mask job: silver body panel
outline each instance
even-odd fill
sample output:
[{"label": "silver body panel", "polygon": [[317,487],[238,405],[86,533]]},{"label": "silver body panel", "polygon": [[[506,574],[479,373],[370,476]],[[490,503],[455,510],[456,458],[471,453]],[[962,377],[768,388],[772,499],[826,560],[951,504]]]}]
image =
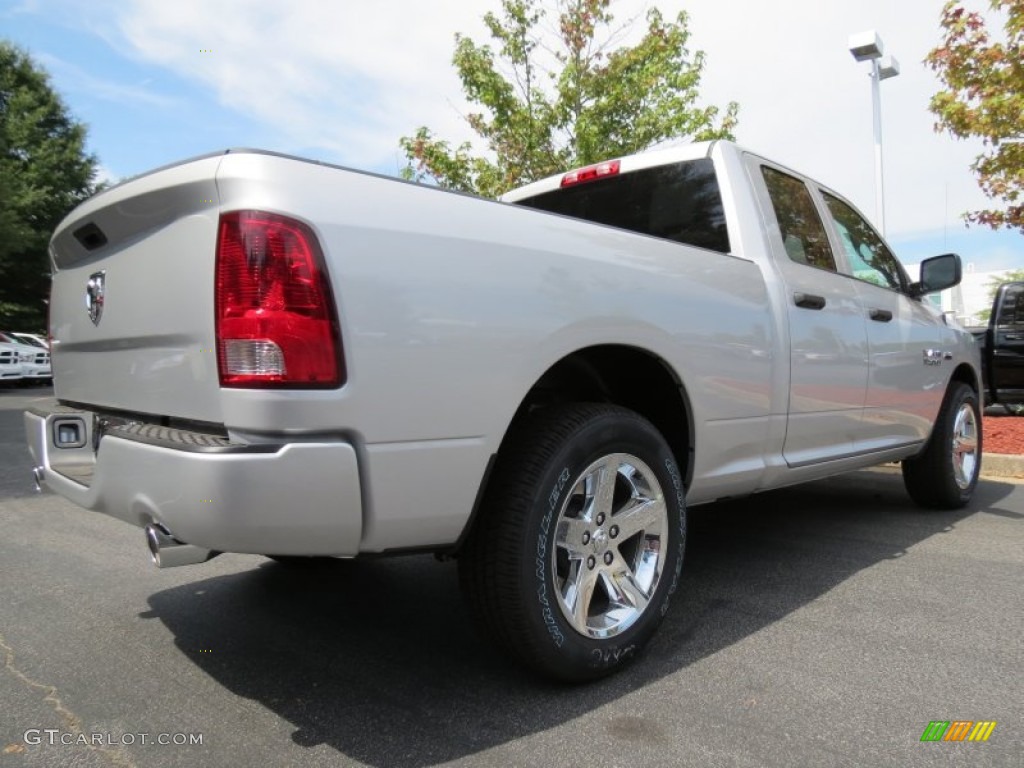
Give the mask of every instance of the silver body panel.
[{"label": "silver body panel", "polygon": [[[719,142],[622,159],[622,170],[711,154],[722,190],[733,253],[726,255],[558,216],[282,156],[242,151],[204,158],[132,180],[84,203],[63,222],[53,237],[52,350],[56,397],[86,414],[110,410],[211,424],[238,444],[295,445],[299,448],[228,463],[203,454],[177,461],[126,440],[103,437],[87,489],[54,469],[61,452],[47,435],[54,415],[26,415],[31,449],[49,484],[79,504],[140,524],[157,521],[182,540],[216,550],[276,553],[349,554],[454,543],[466,525],[488,464],[526,394],[551,366],[579,349],[612,344],[636,347],[662,359],[681,383],[695,422],[690,504],[758,491],[915,454],[927,439],[949,376],[960,363],[979,370],[974,342],[905,296],[875,297],[854,278],[831,274],[829,284],[814,287],[835,298],[836,312],[824,322],[845,342],[839,350],[789,308],[796,279],[776,252],[772,230],[748,174],[749,156],[733,144]],[[218,215],[241,208],[278,212],[306,221],[321,241],[338,310],[348,381],[336,391],[220,389],[214,348],[213,273]],[[321,524],[338,528],[307,551],[308,536],[287,532],[297,508],[316,510],[306,532]],[[105,271],[105,305],[96,325],[85,309],[86,284],[97,271]],[[911,359],[926,342],[951,353],[925,382]],[[900,319],[885,329],[868,328],[863,305],[885,300]],[[89,252],[73,234],[88,221],[98,224],[110,241]],[[211,523],[206,491],[231,499]],[[194,501],[180,495],[182,486],[201,477],[205,484]],[[266,497],[237,490],[247,484],[266,489]],[[295,469],[298,453],[316,472]],[[224,533],[236,524],[250,529],[244,535]]]}]

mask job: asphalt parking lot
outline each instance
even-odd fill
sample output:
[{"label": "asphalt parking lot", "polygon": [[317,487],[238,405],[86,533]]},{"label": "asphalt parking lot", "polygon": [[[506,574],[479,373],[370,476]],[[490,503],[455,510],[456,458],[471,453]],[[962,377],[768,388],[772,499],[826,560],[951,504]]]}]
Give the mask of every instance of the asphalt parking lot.
[{"label": "asphalt parking lot", "polygon": [[[882,469],[692,510],[686,563],[679,593],[657,638],[636,664],[612,679],[581,688],[551,685],[524,674],[480,641],[459,597],[455,566],[426,556],[353,562],[297,572],[256,556],[225,555],[199,566],[159,571],[150,565],[141,530],[73,507],[52,493],[34,494],[20,410],[48,390],[0,390],[0,714],[0,766],[430,766],[444,764],[483,766],[1024,766],[1024,484],[984,480],[970,509],[941,513],[920,511],[909,502],[897,471]],[[930,721],[996,721],[986,743],[920,742]]]}]

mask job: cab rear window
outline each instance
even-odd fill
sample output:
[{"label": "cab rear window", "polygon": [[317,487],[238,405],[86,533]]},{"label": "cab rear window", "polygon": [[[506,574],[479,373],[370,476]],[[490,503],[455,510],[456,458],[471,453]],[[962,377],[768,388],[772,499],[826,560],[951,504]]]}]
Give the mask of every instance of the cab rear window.
[{"label": "cab rear window", "polygon": [[556,190],[518,201],[520,205],[590,221],[728,254],[730,247],[721,194],[711,159],[702,158],[620,174]]}]

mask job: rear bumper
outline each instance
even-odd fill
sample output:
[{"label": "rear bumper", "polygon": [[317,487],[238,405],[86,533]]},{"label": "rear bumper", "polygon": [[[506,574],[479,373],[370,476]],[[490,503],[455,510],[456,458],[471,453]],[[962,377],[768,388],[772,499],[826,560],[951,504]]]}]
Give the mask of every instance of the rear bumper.
[{"label": "rear bumper", "polygon": [[[142,527],[157,522],[182,542],[222,552],[312,555],[356,555],[362,533],[362,502],[356,450],[345,442],[283,442],[271,444],[237,444],[200,434],[157,427],[114,430],[101,436],[97,451],[93,447],[97,415],[89,411],[69,409],[52,402],[25,412],[26,433],[38,477],[51,489],[78,505]],[[57,446],[59,425],[78,424],[82,445]]]}]

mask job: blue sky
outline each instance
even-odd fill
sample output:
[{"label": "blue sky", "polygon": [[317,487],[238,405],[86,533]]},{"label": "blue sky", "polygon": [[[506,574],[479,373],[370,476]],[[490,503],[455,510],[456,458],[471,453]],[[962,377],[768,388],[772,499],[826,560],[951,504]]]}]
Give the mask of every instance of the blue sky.
[{"label": "blue sky", "polygon": [[[44,65],[74,114],[89,125],[89,145],[110,178],[126,177],[169,162],[231,146],[261,147],[394,175],[402,165],[397,139],[425,124],[452,141],[473,138],[462,118],[467,109],[450,63],[455,31],[484,40],[480,19],[498,0],[386,0],[377,4],[294,0],[0,0],[0,35],[22,46]],[[934,133],[926,102],[939,85],[921,61],[939,39],[940,0],[786,0],[738,5],[717,0],[664,0],[656,4],[668,16],[685,7],[690,16],[691,48],[706,51],[707,63],[701,90],[706,103],[740,102],[738,139],[742,144],[804,172],[839,190],[871,217],[875,210],[868,65],[855,63],[846,48],[849,34],[875,28],[901,64],[901,76],[883,83],[887,237],[906,264],[940,252],[957,251],[979,271],[1024,267],[1024,235],[963,226],[960,213],[986,204],[967,168],[981,146]],[[619,0],[613,7],[621,21],[643,12],[642,0]]]}]

